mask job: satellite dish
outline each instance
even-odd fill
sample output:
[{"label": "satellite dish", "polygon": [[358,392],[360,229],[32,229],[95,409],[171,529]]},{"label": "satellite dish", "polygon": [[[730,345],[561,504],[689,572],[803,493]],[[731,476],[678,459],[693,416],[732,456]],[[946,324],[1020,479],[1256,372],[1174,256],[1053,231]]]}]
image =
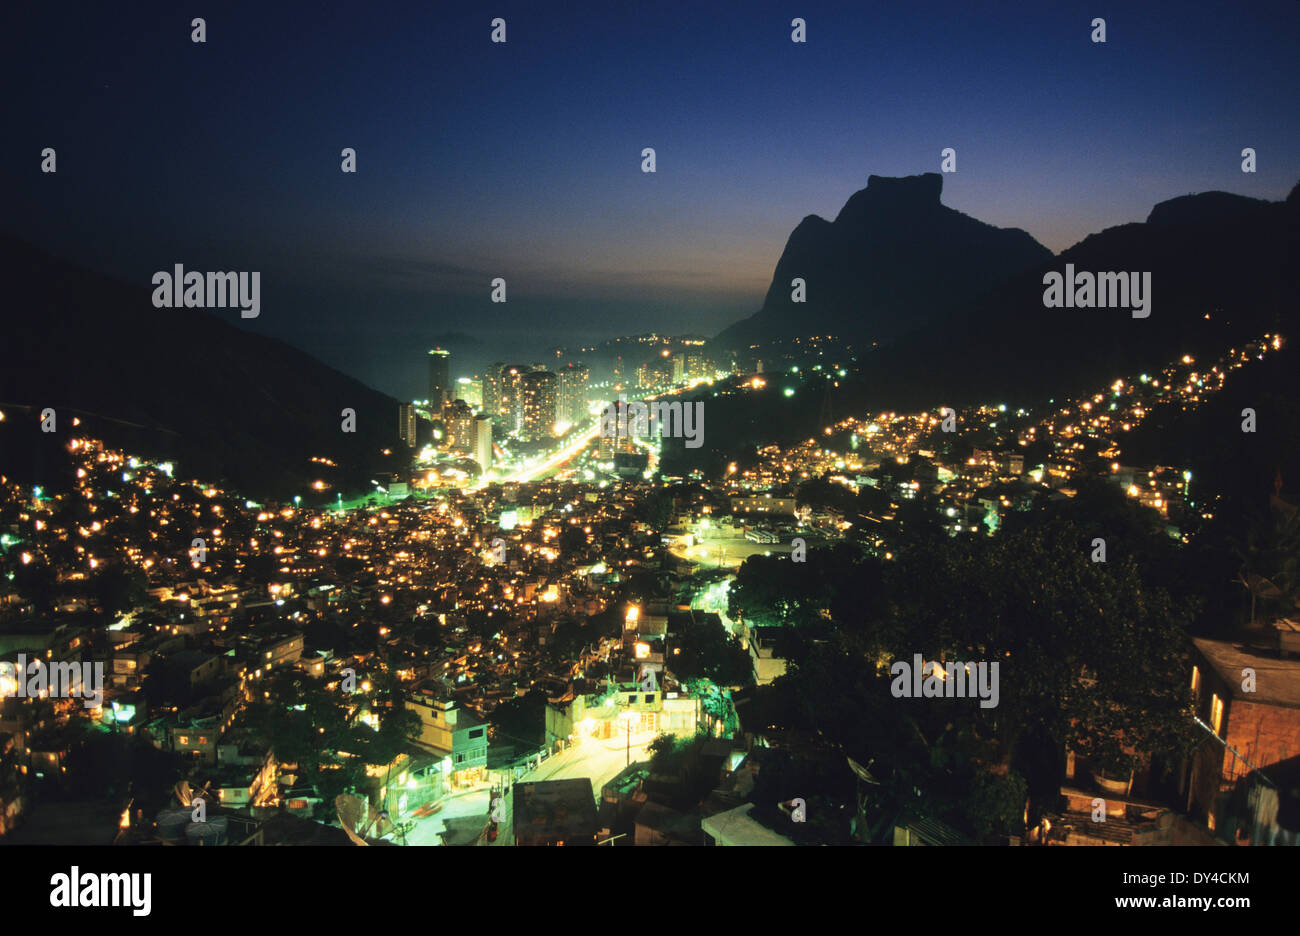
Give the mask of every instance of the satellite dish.
[{"label": "satellite dish", "polygon": [[1244,575],[1239,575],[1239,579],[1247,588],[1255,596],[1267,599],[1276,599],[1282,597],[1283,593],[1279,587],[1267,578],[1251,573]]},{"label": "satellite dish", "polygon": [[180,803],[185,806],[190,806],[196,798],[202,798],[207,804],[220,803],[220,796],[212,792],[210,788],[210,781],[205,783],[200,790],[194,791],[187,780],[180,780],[174,787],[175,794]]},{"label": "satellite dish", "polygon": [[336,797],[335,801],[336,811],[342,828],[354,844],[366,846],[371,844],[366,837],[381,838],[397,830],[396,824],[392,822],[387,809],[380,809],[371,816],[368,801],[350,794],[343,794]]},{"label": "satellite dish", "polygon": [[[846,757],[849,767],[858,779],[873,785],[879,785],[879,782],[872,776],[867,767],[863,766],[851,758]],[[874,757],[869,764],[874,762]]]}]

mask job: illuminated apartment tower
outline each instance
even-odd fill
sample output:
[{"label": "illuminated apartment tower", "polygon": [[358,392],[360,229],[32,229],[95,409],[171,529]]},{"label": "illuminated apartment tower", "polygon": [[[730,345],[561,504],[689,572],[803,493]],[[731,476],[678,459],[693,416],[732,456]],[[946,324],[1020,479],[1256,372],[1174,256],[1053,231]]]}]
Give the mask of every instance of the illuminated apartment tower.
[{"label": "illuminated apartment tower", "polygon": [[557,376],[550,371],[538,370],[522,375],[520,392],[522,417],[521,434],[524,441],[540,441],[553,438],[557,409]]},{"label": "illuminated apartment tower", "polygon": [[589,378],[589,369],[584,363],[568,363],[558,371],[559,388],[558,420],[577,425],[587,423],[587,404],[586,395]]},{"label": "illuminated apartment tower", "polygon": [[644,432],[644,429],[638,429],[635,416],[629,416],[626,401],[614,402],[614,422],[608,426],[602,425],[602,430],[596,441],[596,457],[603,462],[611,462],[617,453],[634,453],[638,451],[636,440],[638,432]]},{"label": "illuminated apartment tower", "polygon": [[428,352],[429,368],[429,405],[432,412],[437,413],[452,399],[454,390],[450,377],[450,352],[440,349],[433,349]]},{"label": "illuminated apartment tower", "polygon": [[482,381],[476,377],[460,377],[455,382],[456,391],[453,397],[463,400],[475,410],[483,410],[483,396]]},{"label": "illuminated apartment tower", "polygon": [[442,418],[446,435],[444,440],[446,449],[469,454],[473,452],[476,439],[474,433],[474,414],[472,408],[463,400],[457,399],[447,404],[442,410]]},{"label": "illuminated apartment tower", "polygon": [[490,469],[492,462],[492,455],[493,421],[488,415],[479,415],[474,418],[473,423],[474,438],[473,457],[485,474]]},{"label": "illuminated apartment tower", "polygon": [[517,364],[504,366],[500,371],[501,397],[501,407],[499,415],[499,424],[506,434],[515,435],[520,432],[522,425],[522,379],[530,370],[528,365]]},{"label": "illuminated apartment tower", "polygon": [[501,373],[505,366],[503,362],[494,362],[485,369],[482,379],[482,398],[481,411],[496,422],[500,421],[503,393],[501,379]]},{"label": "illuminated apartment tower", "polygon": [[415,407],[412,403],[400,403],[399,408],[399,423],[398,427],[399,437],[406,445],[414,448],[417,444],[418,419]]}]

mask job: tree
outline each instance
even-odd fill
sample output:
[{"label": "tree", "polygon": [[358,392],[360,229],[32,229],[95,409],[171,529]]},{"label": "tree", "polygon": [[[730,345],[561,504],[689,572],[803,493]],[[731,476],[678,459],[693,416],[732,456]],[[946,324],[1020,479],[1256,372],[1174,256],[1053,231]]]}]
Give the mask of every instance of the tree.
[{"label": "tree", "polygon": [[497,706],[489,716],[489,723],[492,727],[494,736],[509,742],[529,746],[539,746],[545,742],[545,714],[548,698],[546,691],[533,687],[525,696],[508,699]]},{"label": "tree", "polygon": [[674,654],[669,657],[669,667],[680,680],[706,678],[719,685],[726,686],[749,685],[753,680],[751,660],[748,653],[735,636],[728,634],[717,617],[706,615],[701,619],[673,633]]},{"label": "tree", "polygon": [[[806,727],[865,763],[875,757],[882,789],[874,791],[880,822],[892,810],[922,806],[933,815],[954,814],[975,780],[963,760],[1002,775],[1011,767],[1023,775],[1032,791],[1054,795],[1066,747],[1097,760],[1113,761],[1135,751],[1171,763],[1195,744],[1187,679],[1188,629],[1198,606],[1193,599],[1174,600],[1149,568],[1122,551],[1103,564],[1091,562],[1090,524],[1042,510],[990,537],[962,540],[904,530],[892,560],[878,565],[879,579],[868,584],[838,569],[832,588],[813,574],[773,581],[751,576],[737,596],[738,610],[816,606],[829,609],[829,626],[791,662],[787,675],[775,682],[791,727]],[[896,699],[890,692],[890,663],[922,659],[981,663],[999,668],[997,706],[941,699]],[[1000,807],[989,813],[995,829],[1005,816]]]},{"label": "tree", "polygon": [[142,604],[146,596],[147,583],[144,573],[138,568],[114,564],[104,567],[94,579],[94,593],[106,617],[112,618],[123,612],[131,610]]},{"label": "tree", "polygon": [[672,493],[667,488],[655,488],[646,499],[646,521],[656,532],[660,532],[671,523],[674,506]]},{"label": "tree", "polygon": [[1233,551],[1242,564],[1236,576],[1251,595],[1250,624],[1255,626],[1257,606],[1260,600],[1273,602],[1278,614],[1287,615],[1294,613],[1300,600],[1300,509],[1288,514],[1278,510],[1266,521],[1258,521],[1248,532],[1244,543],[1232,543]]}]

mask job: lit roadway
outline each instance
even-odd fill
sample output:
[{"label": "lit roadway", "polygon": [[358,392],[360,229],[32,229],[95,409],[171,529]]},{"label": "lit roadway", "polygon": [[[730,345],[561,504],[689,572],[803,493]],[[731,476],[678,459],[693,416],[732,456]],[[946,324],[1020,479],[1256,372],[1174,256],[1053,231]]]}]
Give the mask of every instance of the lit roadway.
[{"label": "lit roadway", "polygon": [[[586,778],[591,779],[593,795],[598,803],[602,787],[626,767],[628,755],[628,739],[626,733],[606,740],[585,738],[582,742],[544,760],[540,766],[525,772],[514,784],[552,780]],[[513,845],[513,786],[504,793],[503,804],[504,821],[499,824],[497,841],[489,843],[484,833],[478,844]],[[647,745],[658,735],[651,731],[633,731],[631,741],[631,763],[648,760]]]},{"label": "lit roadway", "polygon": [[[573,459],[600,435],[601,419],[598,417],[590,428],[557,452],[538,465],[524,468],[505,478],[496,479],[499,483],[522,482],[532,481],[558,469]],[[644,401],[656,400],[661,396],[671,396],[686,392],[697,386],[698,382],[679,387],[661,394],[651,394],[644,397]],[[487,482],[481,482],[476,487],[485,487]]]},{"label": "lit roadway", "polygon": [[599,436],[600,424],[598,419],[590,428],[560,450],[538,465],[525,468],[506,478],[497,480],[504,483],[531,481],[558,469],[578,455],[593,441]]},{"label": "lit roadway", "polygon": [[[525,771],[513,784],[556,779],[590,778],[594,795],[598,801],[602,787],[626,766],[628,754],[627,734],[605,740],[586,738],[581,745],[572,746],[544,760],[539,767]],[[499,825],[496,842],[489,842],[486,835],[490,809],[489,794],[485,787],[453,793],[443,798],[443,808],[433,815],[419,819],[405,839],[408,846],[440,845],[444,819],[472,817],[482,819],[483,831],[476,845],[513,845],[512,819],[513,786],[508,786],[503,797],[502,808],[504,819]],[[632,763],[649,759],[647,746],[657,733],[649,731],[634,731],[630,750]]]}]

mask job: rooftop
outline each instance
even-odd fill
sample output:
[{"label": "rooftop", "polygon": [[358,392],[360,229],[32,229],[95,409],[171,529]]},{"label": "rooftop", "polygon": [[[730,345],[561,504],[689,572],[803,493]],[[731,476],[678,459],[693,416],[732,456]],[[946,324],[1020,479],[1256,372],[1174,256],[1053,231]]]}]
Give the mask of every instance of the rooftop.
[{"label": "rooftop", "polygon": [[[1193,643],[1221,680],[1225,682],[1233,699],[1292,708],[1300,708],[1300,660],[1279,658],[1276,654],[1230,641],[1222,641],[1197,638]],[[1247,693],[1242,690],[1242,671],[1246,668],[1254,669],[1256,679],[1256,691]]]},{"label": "rooftop", "polygon": [[589,777],[518,784],[514,787],[513,813],[516,835],[522,837],[544,835],[577,840],[594,836],[597,824],[595,801]]},{"label": "rooftop", "polygon": [[768,828],[749,816],[754,803],[747,803],[741,806],[709,817],[703,820],[701,827],[721,845],[790,846],[794,844],[790,839]]}]

